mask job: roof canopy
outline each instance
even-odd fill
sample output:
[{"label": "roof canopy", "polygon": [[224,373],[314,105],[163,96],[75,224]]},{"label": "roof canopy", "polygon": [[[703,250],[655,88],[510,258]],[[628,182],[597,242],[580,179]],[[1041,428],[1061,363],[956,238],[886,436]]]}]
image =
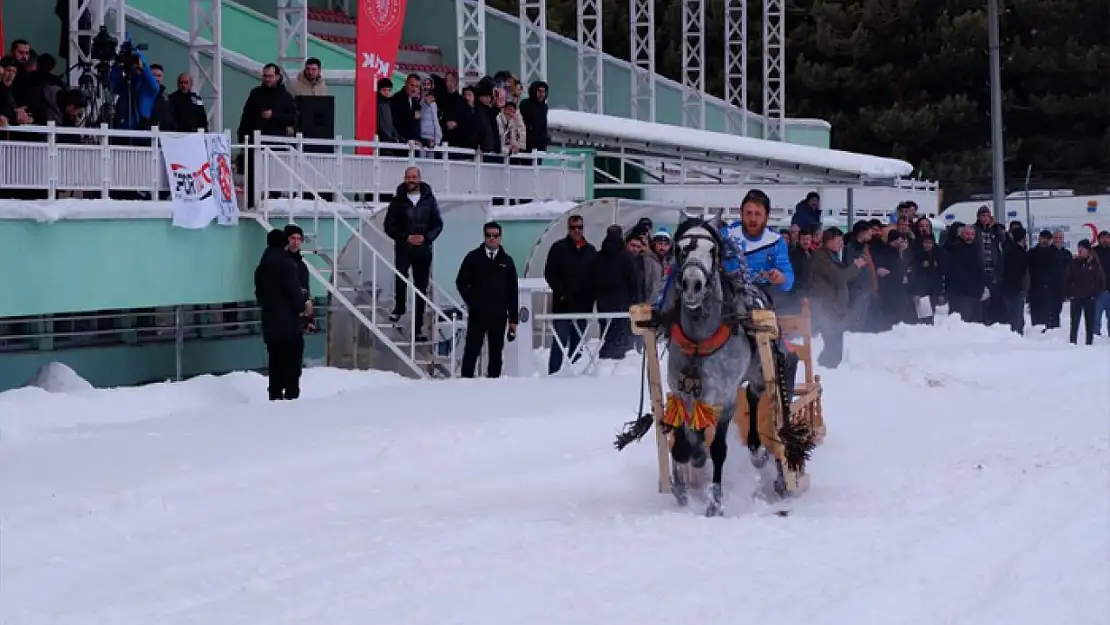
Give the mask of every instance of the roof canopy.
[{"label": "roof canopy", "polygon": [[[692,165],[699,164],[718,170],[726,168],[738,182],[758,181],[847,183],[886,182],[912,174],[913,166],[905,161],[856,153],[737,136],[715,132],[567,110],[550,110],[548,124],[555,141],[562,144],[596,147],[649,159],[679,159]],[[717,179],[719,172],[707,176]]]}]

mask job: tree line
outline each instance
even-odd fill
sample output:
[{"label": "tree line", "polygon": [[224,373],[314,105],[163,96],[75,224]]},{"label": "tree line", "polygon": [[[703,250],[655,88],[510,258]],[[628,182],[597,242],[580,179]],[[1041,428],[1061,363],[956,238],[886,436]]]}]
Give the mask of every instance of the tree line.
[{"label": "tree line", "polygon": [[[788,116],[821,118],[831,122],[833,148],[902,158],[918,166],[924,177],[944,182],[947,199],[962,199],[972,193],[990,191],[990,101],[986,0],[788,0],[786,7],[786,108]],[[1110,0],[1002,0],[1000,20],[1007,191],[1020,190],[1028,168],[1032,166],[1033,186],[1071,187],[1081,192],[1106,192],[1110,184]],[[656,0],[656,71],[675,80],[681,80],[681,0]],[[706,91],[724,97],[724,0],[706,0]],[[761,1],[749,0],[748,105],[758,113],[762,100]],[[603,0],[605,52],[620,58],[629,58],[628,0]],[[548,28],[573,39],[576,32],[576,0],[548,0]],[[490,0],[490,5],[515,15],[518,11],[517,0]]]}]

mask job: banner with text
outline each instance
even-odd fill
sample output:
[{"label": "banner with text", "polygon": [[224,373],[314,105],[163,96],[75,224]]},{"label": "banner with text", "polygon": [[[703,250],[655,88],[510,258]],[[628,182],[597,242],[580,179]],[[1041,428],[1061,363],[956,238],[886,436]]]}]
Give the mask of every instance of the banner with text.
[{"label": "banner with text", "polygon": [[203,229],[215,218],[219,225],[234,225],[238,223],[237,201],[231,166],[231,145],[228,135],[216,133],[200,133],[178,134],[162,133],[160,137],[161,150],[166,169],[172,200],[173,226],[191,229]]},{"label": "banner with text", "polygon": [[[355,100],[356,112],[356,140],[371,141],[376,134],[377,114],[377,80],[392,76],[401,38],[406,8],[406,0],[359,0],[360,8],[357,17],[356,70]],[[367,153],[372,151],[363,147],[358,153]]]}]

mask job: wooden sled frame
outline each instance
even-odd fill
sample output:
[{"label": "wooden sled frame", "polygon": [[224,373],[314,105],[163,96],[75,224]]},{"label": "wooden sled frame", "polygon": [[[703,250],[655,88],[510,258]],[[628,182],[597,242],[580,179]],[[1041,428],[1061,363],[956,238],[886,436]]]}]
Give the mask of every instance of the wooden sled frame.
[{"label": "wooden sled frame", "polygon": [[[823,442],[826,432],[823,416],[821,379],[814,371],[812,347],[812,323],[809,303],[807,299],[802,302],[802,311],[794,315],[777,315],[771,310],[753,310],[753,324],[757,329],[754,335],[758,355],[761,359],[767,388],[758,405],[757,427],[764,445],[782,467],[787,489],[796,497],[809,487],[809,475],[788,470],[782,445],[777,434],[782,424],[778,403],[771,400],[778,396],[773,354],[773,341],[781,335],[788,343],[804,370],[804,382],[796,383],[792,398],[790,419],[795,422],[805,422],[813,433],[817,444]],[[652,311],[649,304],[631,306],[630,313],[633,332],[643,338],[647,378],[654,419],[658,466],[659,493],[671,493],[671,468],[668,437],[663,432],[664,397],[656,329],[639,327],[636,322],[650,320]],[[750,420],[745,389],[738,389],[737,405],[733,421],[741,442],[746,442]],[[793,338],[801,338],[801,344],[791,343]]]}]

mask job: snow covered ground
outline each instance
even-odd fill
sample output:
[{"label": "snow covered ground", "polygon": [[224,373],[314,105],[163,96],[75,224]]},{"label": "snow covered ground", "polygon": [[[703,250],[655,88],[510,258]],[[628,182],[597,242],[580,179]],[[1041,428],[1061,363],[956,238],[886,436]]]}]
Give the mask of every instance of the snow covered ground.
[{"label": "snow covered ground", "polygon": [[737,445],[726,480],[726,519],[704,519],[700,505],[682,511],[655,490],[654,452],[649,440],[616,454],[611,438],[634,413],[638,390],[637,367],[620,367],[614,376],[419,383],[381,374],[314,369],[306,371],[305,397],[297,402],[267,404],[262,376],[241,374],[123,390],[23,389],[0,394],[0,619],[6,625],[442,624],[705,624],[1090,625],[1109,623],[1110,485],[1110,345],[1073,348],[1056,335],[1029,337],[948,321],[936,328],[900,328],[881,336],[849,336],[846,366],[824,373],[828,438],[812,462],[813,487],[783,519],[748,498],[754,476]]}]

